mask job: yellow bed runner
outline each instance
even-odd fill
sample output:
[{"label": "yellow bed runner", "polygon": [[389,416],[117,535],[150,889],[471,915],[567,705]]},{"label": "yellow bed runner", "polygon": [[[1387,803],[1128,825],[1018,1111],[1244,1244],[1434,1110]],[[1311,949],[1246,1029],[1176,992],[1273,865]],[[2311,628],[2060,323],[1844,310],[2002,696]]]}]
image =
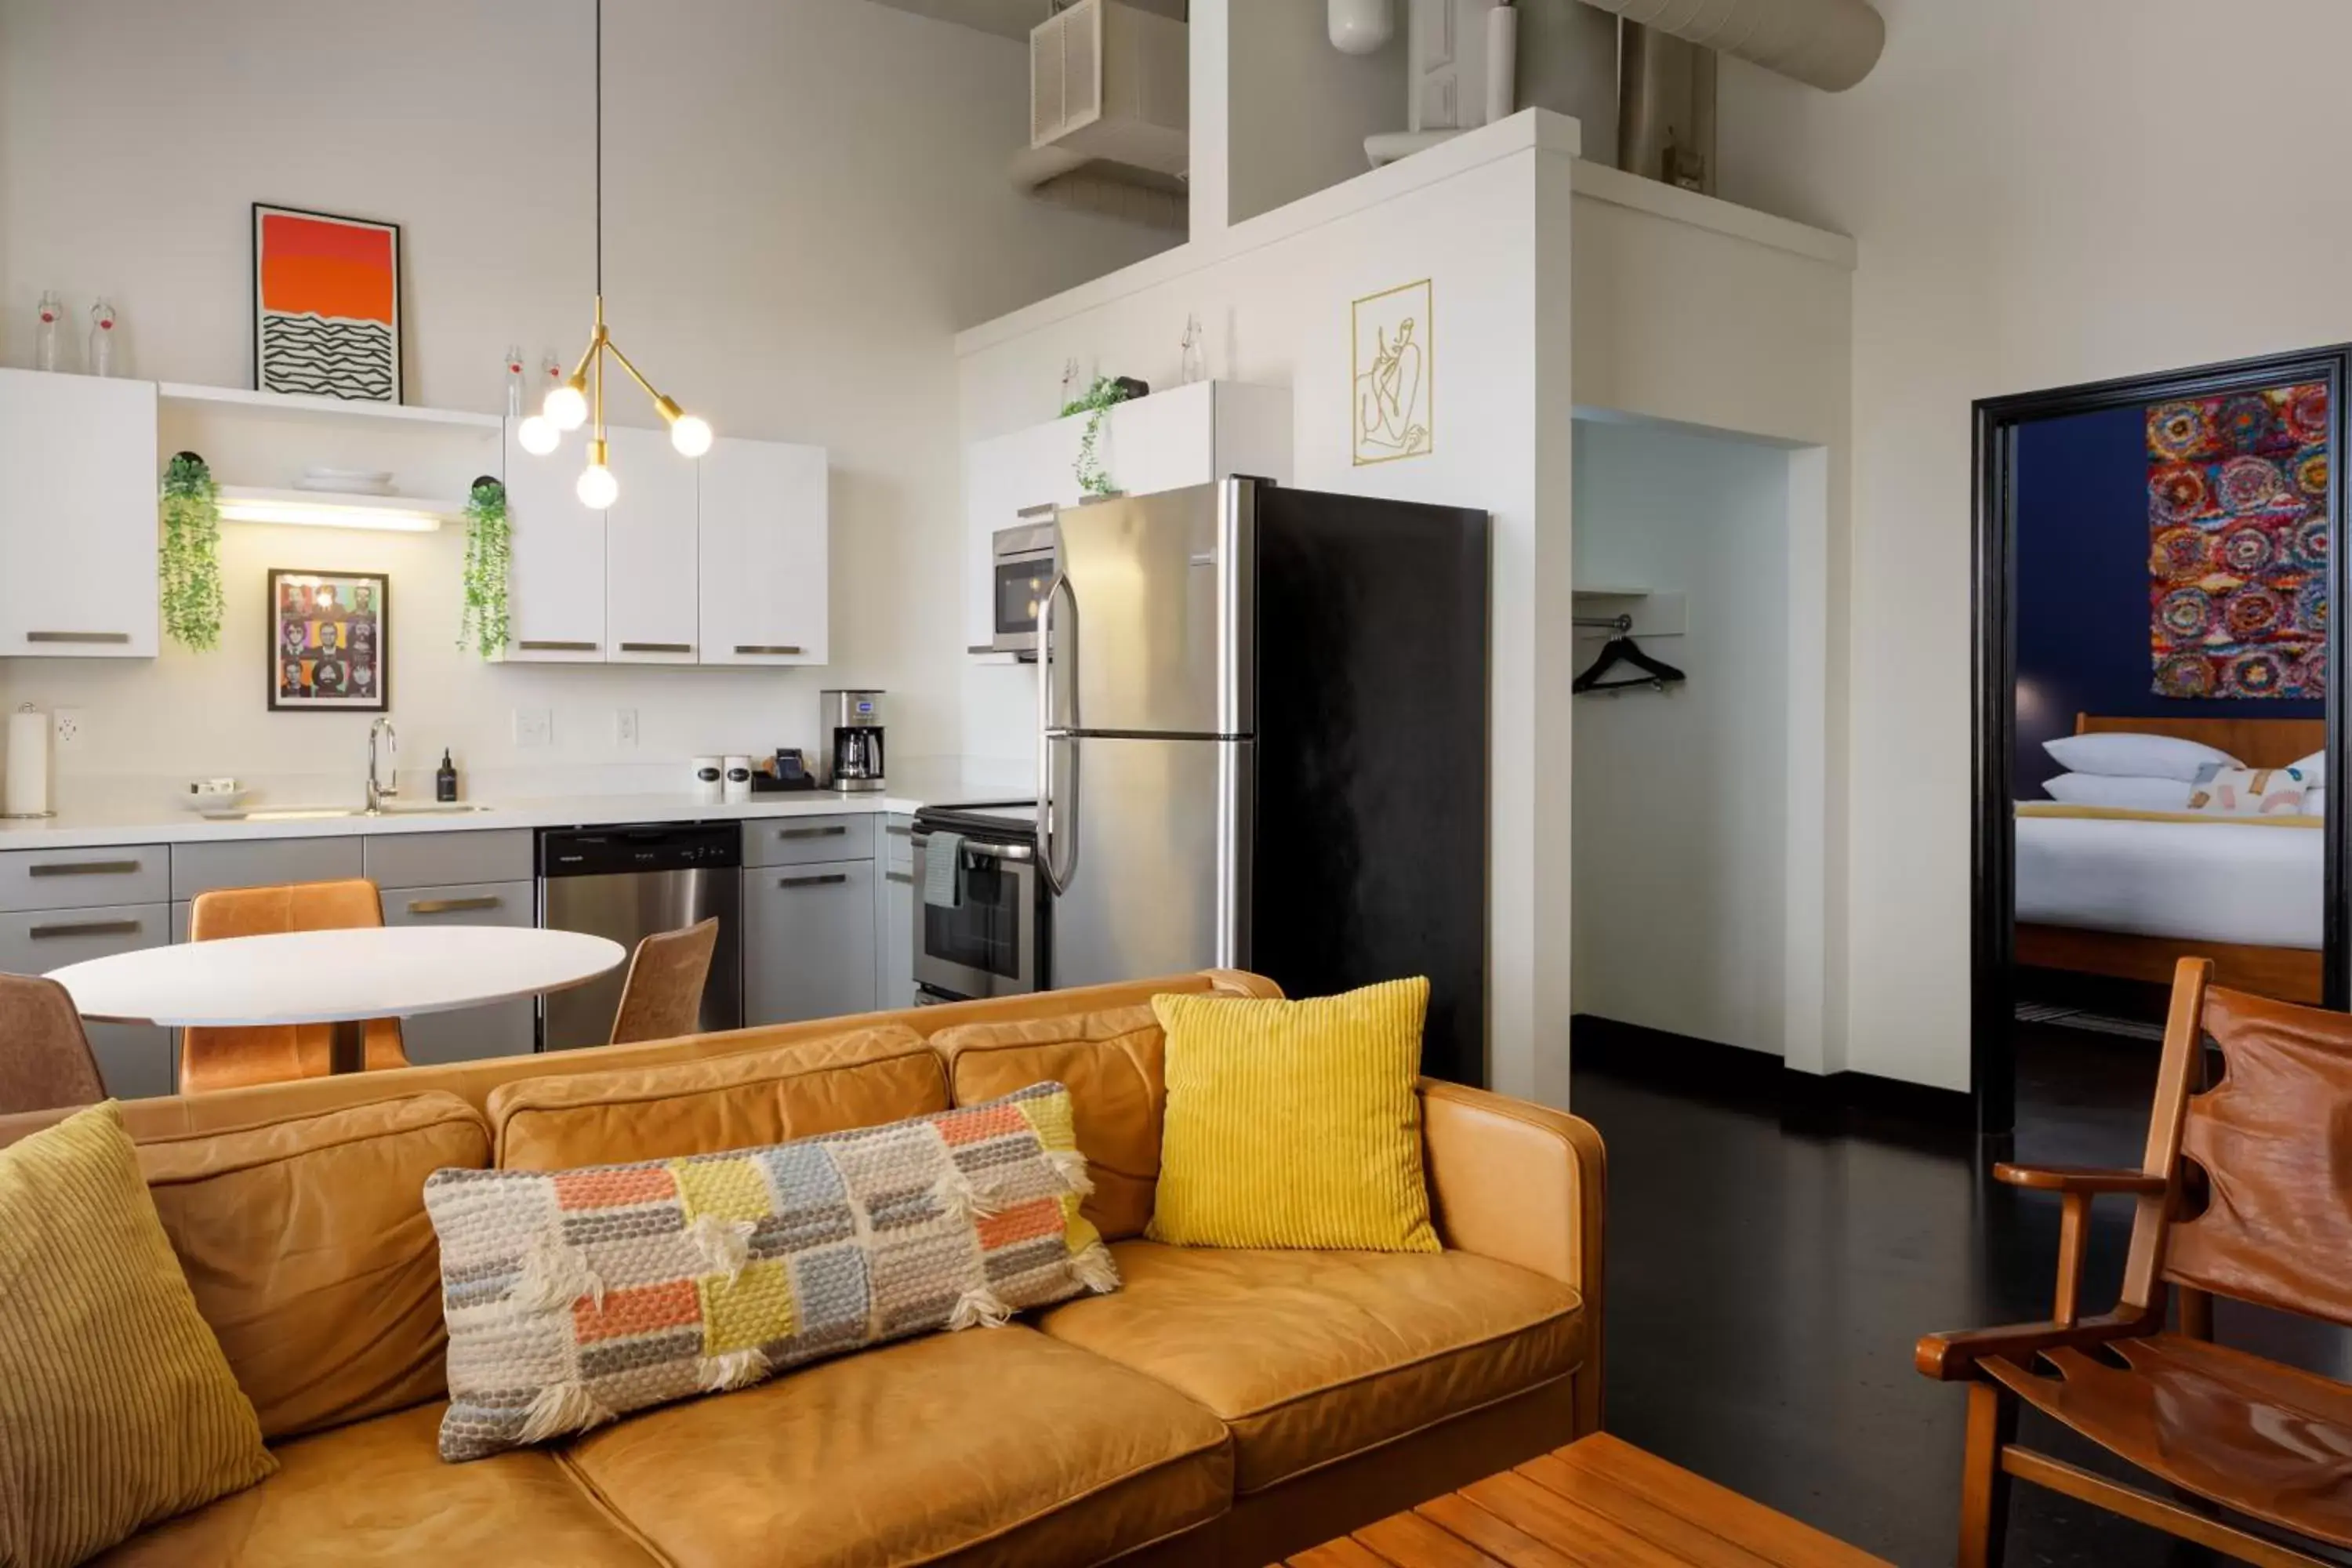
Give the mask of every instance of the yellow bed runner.
[{"label": "yellow bed runner", "polygon": [[2324,816],[2308,815],[2252,816],[2186,811],[2164,811],[2051,802],[2019,802],[2016,808],[2019,816],[2184,823],[2295,828],[2323,828],[2325,824]]}]

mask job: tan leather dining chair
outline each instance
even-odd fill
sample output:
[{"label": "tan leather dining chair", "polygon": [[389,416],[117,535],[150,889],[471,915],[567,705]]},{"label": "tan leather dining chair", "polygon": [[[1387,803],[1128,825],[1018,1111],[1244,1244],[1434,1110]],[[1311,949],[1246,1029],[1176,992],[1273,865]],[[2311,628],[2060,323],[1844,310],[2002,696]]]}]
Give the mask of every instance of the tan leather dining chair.
[{"label": "tan leather dining chair", "polygon": [[95,1104],[108,1096],[104,1082],[75,1005],[67,991],[55,981],[37,977],[0,973],[0,1115]]},{"label": "tan leather dining chair", "polygon": [[[380,893],[372,880],[354,879],[336,881],[216,890],[197,895],[191,908],[191,942],[299,931],[381,927],[383,923]],[[190,1027],[184,1032],[179,1079],[180,1093],[192,1094],[253,1084],[328,1076],[333,1068],[331,1024],[238,1027]],[[398,1019],[376,1019],[365,1026],[365,1068],[374,1070],[407,1066]]]},{"label": "tan leather dining chair", "polygon": [[719,920],[715,916],[687,928],[642,938],[633,955],[609,1043],[615,1045],[675,1037],[695,1032],[719,930]]}]

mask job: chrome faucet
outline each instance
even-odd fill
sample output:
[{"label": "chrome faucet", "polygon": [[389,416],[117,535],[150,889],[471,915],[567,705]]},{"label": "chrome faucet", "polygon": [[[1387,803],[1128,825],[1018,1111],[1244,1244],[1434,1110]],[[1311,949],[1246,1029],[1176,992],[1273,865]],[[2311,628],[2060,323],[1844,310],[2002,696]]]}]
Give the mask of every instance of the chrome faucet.
[{"label": "chrome faucet", "polygon": [[[365,794],[367,812],[371,815],[379,814],[383,802],[398,795],[396,761],[398,752],[396,732],[388,717],[380,716],[373,721],[369,732],[369,751]],[[378,783],[378,741],[379,735],[383,738],[384,760],[392,764],[392,783],[388,784]]]}]

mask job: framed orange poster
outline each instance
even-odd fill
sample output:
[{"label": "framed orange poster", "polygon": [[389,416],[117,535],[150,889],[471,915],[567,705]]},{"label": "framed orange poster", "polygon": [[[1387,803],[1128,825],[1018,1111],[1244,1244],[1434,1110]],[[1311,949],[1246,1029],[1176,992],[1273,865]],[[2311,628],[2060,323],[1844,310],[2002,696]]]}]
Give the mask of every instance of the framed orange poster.
[{"label": "framed orange poster", "polygon": [[255,384],[259,390],[398,404],[402,401],[400,231],[396,225],[257,204],[253,206]]}]

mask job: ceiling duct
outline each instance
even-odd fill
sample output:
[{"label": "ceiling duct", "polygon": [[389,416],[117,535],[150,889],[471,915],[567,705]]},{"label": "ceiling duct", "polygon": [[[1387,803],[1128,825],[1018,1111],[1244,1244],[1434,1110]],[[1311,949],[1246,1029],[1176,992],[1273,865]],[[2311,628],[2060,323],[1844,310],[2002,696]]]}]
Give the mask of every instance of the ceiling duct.
[{"label": "ceiling duct", "polygon": [[1843,91],[1860,82],[1876,64],[1885,45],[1885,21],[1866,0],[1585,0],[1586,4],[1700,47],[1719,51],[1827,91]]}]

